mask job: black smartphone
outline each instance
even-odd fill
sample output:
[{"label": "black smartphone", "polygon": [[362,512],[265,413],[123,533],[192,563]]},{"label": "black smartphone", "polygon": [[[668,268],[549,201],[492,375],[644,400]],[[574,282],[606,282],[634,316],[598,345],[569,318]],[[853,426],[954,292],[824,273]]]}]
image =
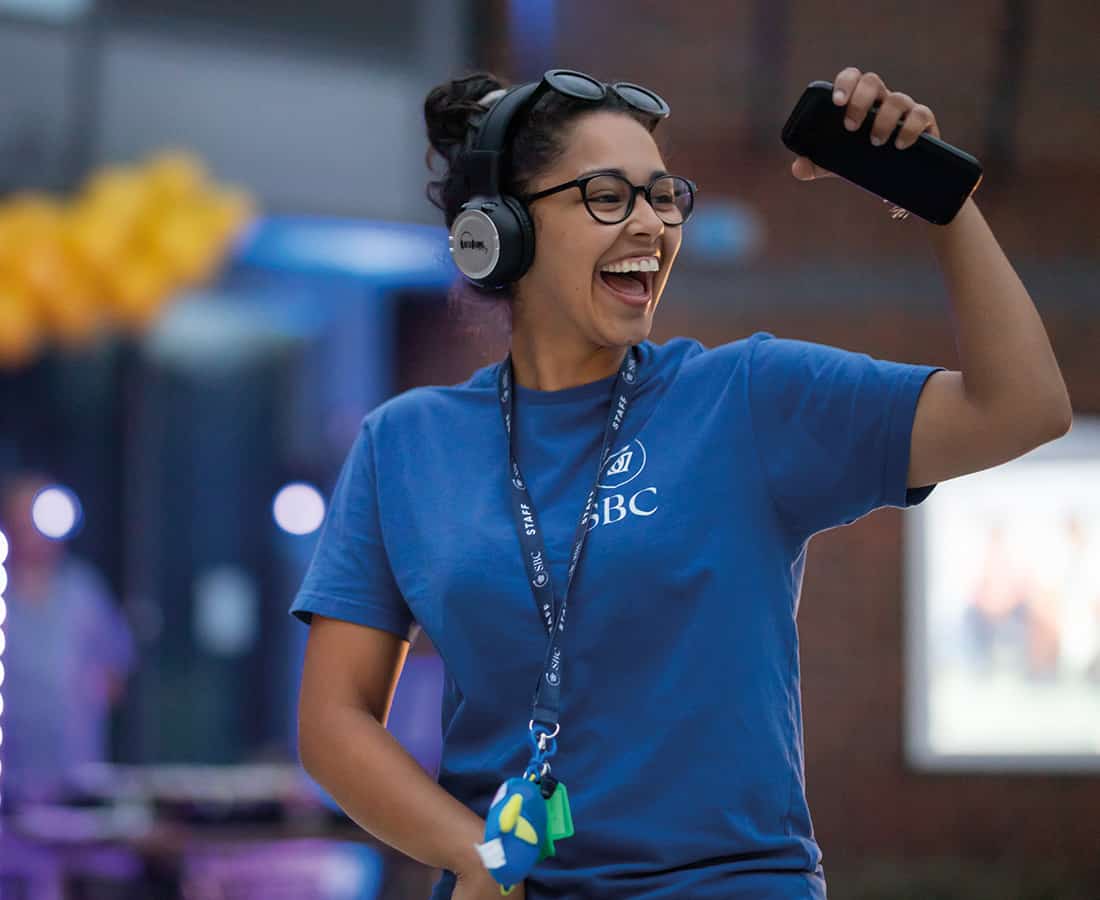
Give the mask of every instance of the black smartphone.
[{"label": "black smartphone", "polygon": [[921,134],[915,143],[903,150],[898,150],[893,143],[900,131],[900,123],[886,143],[877,147],[870,143],[870,132],[880,104],[876,101],[859,129],[850,132],[844,125],[845,107],[832,102],[833,83],[813,80],[807,87],[783,127],[781,138],[786,147],[861,188],[934,224],[945,225],[952,221],[965,201],[977,188],[983,176],[981,163],[974,156],[927,133]]}]

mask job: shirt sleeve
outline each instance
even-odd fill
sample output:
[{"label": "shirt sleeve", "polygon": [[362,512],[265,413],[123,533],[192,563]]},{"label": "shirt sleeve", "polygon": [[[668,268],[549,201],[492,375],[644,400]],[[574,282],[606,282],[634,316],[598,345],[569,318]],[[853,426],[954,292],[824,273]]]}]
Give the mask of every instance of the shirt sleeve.
[{"label": "shirt sleeve", "polygon": [[86,614],[86,643],[91,658],[97,666],[103,666],[121,678],[125,676],[133,669],[135,651],[132,632],[127,618],[117,605],[107,582],[101,574],[88,564],[82,564],[80,570],[82,577],[78,584]]},{"label": "shirt sleeve", "polygon": [[309,625],[314,613],[388,631],[410,641],[414,635],[416,624],[395,580],[383,543],[376,486],[374,457],[369,426],[365,421],[341,469],[310,565],[289,612]]},{"label": "shirt sleeve", "polygon": [[907,489],[911,434],[918,398],[929,376],[943,367],[897,363],[811,342],[777,338],[763,332],[754,337],[750,359],[749,402],[752,427],[767,486],[782,516],[797,536],[806,538],[821,530],[850,523],[881,506],[909,507],[924,501],[936,485]]}]

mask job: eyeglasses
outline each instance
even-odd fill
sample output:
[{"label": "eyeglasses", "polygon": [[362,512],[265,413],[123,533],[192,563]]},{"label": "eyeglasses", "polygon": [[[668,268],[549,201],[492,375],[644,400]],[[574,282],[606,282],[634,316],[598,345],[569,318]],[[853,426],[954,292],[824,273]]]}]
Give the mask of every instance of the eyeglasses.
[{"label": "eyeglasses", "polygon": [[646,186],[633,185],[626,177],[614,172],[598,172],[531,194],[519,197],[526,203],[575,187],[580,190],[587,210],[596,221],[611,225],[625,221],[633,212],[636,196],[642,193],[663,223],[670,226],[683,225],[692,214],[697,187],[693,181],[680,176],[663,174],[655,176]]},{"label": "eyeglasses", "polygon": [[666,101],[654,92],[639,85],[627,82],[617,82],[613,84],[606,84],[584,73],[566,69],[554,69],[544,73],[543,82],[558,93],[577,99],[593,102],[603,101],[609,90],[634,109],[659,119],[667,118],[670,113],[670,108]]}]

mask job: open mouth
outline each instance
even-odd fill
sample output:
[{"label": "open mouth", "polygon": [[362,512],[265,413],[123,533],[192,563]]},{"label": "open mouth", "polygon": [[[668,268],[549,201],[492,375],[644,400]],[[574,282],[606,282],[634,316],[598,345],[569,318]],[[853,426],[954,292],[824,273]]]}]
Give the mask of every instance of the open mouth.
[{"label": "open mouth", "polygon": [[648,300],[652,292],[653,272],[641,271],[618,273],[600,271],[599,275],[604,284],[612,291],[621,297],[640,303]]}]

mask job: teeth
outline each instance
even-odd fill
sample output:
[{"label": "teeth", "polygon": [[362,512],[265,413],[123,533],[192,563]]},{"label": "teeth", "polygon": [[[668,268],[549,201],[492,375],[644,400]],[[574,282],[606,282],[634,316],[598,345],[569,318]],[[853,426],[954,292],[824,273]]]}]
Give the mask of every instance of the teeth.
[{"label": "teeth", "polygon": [[616,273],[635,272],[633,271],[646,272],[656,272],[659,268],[659,260],[655,257],[641,258],[612,264],[602,267],[600,271]]}]

